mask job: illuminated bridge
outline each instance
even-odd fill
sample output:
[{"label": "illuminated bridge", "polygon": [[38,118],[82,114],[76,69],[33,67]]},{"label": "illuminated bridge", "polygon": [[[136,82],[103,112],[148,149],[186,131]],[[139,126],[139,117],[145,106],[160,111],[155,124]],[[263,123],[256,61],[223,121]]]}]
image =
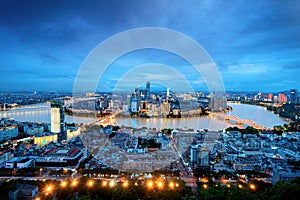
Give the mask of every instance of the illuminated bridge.
[{"label": "illuminated bridge", "polygon": [[256,129],[263,130],[269,129],[270,128],[261,125],[257,123],[252,120],[246,119],[240,119],[236,116],[220,115],[219,117],[231,124],[235,124],[236,125],[240,128],[244,128],[244,124],[249,125]]}]

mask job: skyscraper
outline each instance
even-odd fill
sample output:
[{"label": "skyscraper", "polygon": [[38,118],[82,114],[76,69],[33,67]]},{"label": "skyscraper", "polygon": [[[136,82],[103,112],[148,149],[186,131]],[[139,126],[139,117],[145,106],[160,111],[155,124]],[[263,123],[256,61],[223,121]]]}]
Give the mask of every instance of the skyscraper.
[{"label": "skyscraper", "polygon": [[64,130],[64,121],[65,117],[64,112],[64,104],[63,100],[56,99],[51,101],[51,132],[54,133],[58,134],[58,140],[59,142],[66,139],[66,134]]},{"label": "skyscraper", "polygon": [[279,102],[281,103],[285,103],[286,101],[286,99],[285,94],[281,93],[279,95]]},{"label": "skyscraper", "polygon": [[298,94],[296,89],[291,89],[290,92],[290,102],[293,103],[297,103],[298,101]]},{"label": "skyscraper", "polygon": [[150,98],[150,82],[147,82],[146,85],[146,100],[149,100]]}]

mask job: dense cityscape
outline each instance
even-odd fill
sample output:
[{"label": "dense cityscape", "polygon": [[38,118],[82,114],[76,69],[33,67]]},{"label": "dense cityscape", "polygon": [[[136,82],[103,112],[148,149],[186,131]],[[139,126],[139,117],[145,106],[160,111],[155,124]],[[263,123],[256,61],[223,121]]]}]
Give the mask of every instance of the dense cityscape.
[{"label": "dense cityscape", "polygon": [[[136,184],[146,187],[149,181],[153,181],[153,185],[148,187],[168,187],[182,193],[183,188],[190,187],[190,192],[185,191],[187,195],[201,196],[199,189],[218,186],[227,188],[234,187],[256,187],[260,184],[273,185],[280,181],[289,181],[300,176],[299,165],[299,136],[299,107],[297,90],[293,89],[287,92],[265,94],[261,92],[253,93],[226,93],[227,102],[250,104],[262,107],[276,108],[277,115],[290,118],[288,123],[268,128],[260,127],[256,128],[233,118],[224,117],[222,113],[230,113],[232,108],[228,106],[221,112],[212,112],[213,102],[209,94],[201,93],[170,94],[169,89],[165,92],[150,91],[150,83],[146,83],[149,87],[148,94],[153,97],[139,97],[137,88],[131,96],[126,94],[124,98],[108,93],[87,93],[77,101],[65,93],[48,93],[44,96],[36,92],[9,93],[2,93],[1,105],[2,113],[19,109],[34,109],[34,105],[46,101],[51,114],[50,123],[17,121],[9,116],[1,118],[1,176],[4,181],[4,187],[12,181],[23,181],[24,183],[5,191],[10,199],[25,195],[30,195],[25,198],[50,198],[62,195],[59,188],[74,184],[71,180],[86,181],[89,187],[103,186],[107,183],[111,187],[130,187]],[[193,129],[185,127],[178,128],[162,127],[158,129],[151,127],[133,127],[122,125],[115,125],[113,119],[118,116],[133,118],[139,117],[148,118],[153,111],[149,105],[154,102],[159,105],[156,112],[161,113],[160,117],[171,117],[175,120],[179,120],[177,116],[171,116],[175,109],[180,113],[180,103],[187,101],[196,102],[199,112],[192,112],[191,118],[214,117],[223,117],[223,121],[230,126],[226,129],[215,131],[204,129]],[[65,122],[65,116],[71,115],[81,115],[87,108],[92,108],[92,113],[86,111],[84,116],[95,115],[95,121],[88,124]],[[167,98],[178,99],[177,106],[165,106]],[[69,198],[79,198],[82,194],[75,189]],[[69,112],[73,106],[70,99],[77,105],[76,112]],[[19,99],[30,99],[28,103],[19,103]],[[42,189],[35,185],[54,188]],[[291,110],[281,111],[286,107],[291,107]],[[33,186],[27,182],[36,182]],[[24,104],[30,106],[22,108]]]}]

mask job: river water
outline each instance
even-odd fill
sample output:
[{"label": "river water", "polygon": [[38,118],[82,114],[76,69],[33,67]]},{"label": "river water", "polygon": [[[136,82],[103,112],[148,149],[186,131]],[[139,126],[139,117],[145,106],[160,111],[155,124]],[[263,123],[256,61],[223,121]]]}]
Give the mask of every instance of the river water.
[{"label": "river water", "polygon": [[[226,122],[215,117],[192,117],[188,118],[128,118],[116,118],[114,122],[115,125],[137,127],[162,128],[186,128],[197,129],[220,130],[233,125],[231,125]],[[249,119],[263,126],[271,128],[275,125],[281,125],[288,122],[273,113],[267,110],[263,107],[251,105],[243,104],[235,104],[231,103],[227,105],[229,105],[233,108],[232,112],[226,113],[229,115],[236,116],[240,119]],[[18,121],[39,122],[45,122],[50,123],[50,103],[41,103],[37,104],[17,107],[10,110],[0,112],[0,118],[4,117],[8,117],[13,118]],[[72,116],[66,115],[65,121],[69,123],[75,122],[76,123],[89,123],[94,121],[97,119],[94,117],[88,117]]]}]

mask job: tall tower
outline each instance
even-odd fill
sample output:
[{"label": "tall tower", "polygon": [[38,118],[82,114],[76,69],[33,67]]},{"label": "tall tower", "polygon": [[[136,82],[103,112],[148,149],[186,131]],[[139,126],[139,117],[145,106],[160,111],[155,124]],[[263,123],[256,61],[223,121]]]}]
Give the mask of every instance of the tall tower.
[{"label": "tall tower", "polygon": [[66,139],[66,134],[64,130],[64,122],[65,118],[64,111],[64,104],[63,100],[56,99],[51,101],[51,132],[54,133],[58,134],[58,140],[59,142]]},{"label": "tall tower", "polygon": [[146,85],[146,100],[149,100],[150,98],[150,82],[147,82]]}]

